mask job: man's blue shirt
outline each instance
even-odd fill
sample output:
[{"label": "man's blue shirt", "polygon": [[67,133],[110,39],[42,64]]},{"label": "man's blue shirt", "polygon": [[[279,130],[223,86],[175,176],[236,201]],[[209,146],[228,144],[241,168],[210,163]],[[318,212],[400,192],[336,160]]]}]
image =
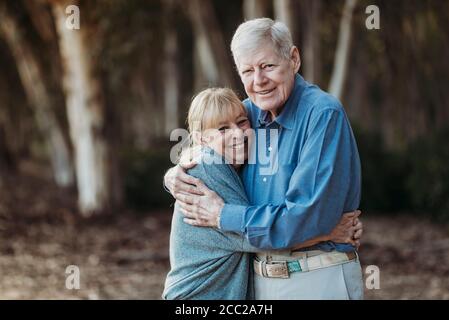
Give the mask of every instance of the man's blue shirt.
[{"label": "man's blue shirt", "polygon": [[[221,216],[220,225],[222,230],[238,232],[245,235],[253,246],[265,249],[275,249],[288,248],[320,235],[329,234],[339,221],[343,212],[353,211],[359,207],[361,191],[361,170],[359,156],[355,139],[346,114],[340,102],[332,96],[304,80],[300,75],[296,75],[294,88],[280,115],[271,122],[268,112],[261,110],[248,99],[244,101],[250,120],[255,131],[255,138],[250,158],[240,174],[251,206],[225,204]],[[339,244],[328,241],[321,243],[309,249],[348,251],[353,251],[354,247],[348,244]]]}]

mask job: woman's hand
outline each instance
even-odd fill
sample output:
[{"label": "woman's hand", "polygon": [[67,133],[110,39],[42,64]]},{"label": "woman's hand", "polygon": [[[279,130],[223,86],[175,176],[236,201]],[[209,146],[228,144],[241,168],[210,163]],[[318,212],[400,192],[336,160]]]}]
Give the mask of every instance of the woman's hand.
[{"label": "woman's hand", "polygon": [[363,224],[358,218],[362,211],[356,210],[356,211],[345,213],[342,217],[339,223],[332,231],[329,235],[316,237],[294,246],[291,250],[294,251],[310,247],[322,242],[328,241],[332,241],[338,243],[350,243],[358,249],[360,245],[360,239],[363,232]]},{"label": "woman's hand", "polygon": [[338,243],[348,243],[354,245],[357,249],[360,245],[360,239],[363,233],[363,226],[362,222],[357,218],[361,215],[361,211],[357,210],[352,212],[344,213],[340,221],[327,237],[331,241]]}]

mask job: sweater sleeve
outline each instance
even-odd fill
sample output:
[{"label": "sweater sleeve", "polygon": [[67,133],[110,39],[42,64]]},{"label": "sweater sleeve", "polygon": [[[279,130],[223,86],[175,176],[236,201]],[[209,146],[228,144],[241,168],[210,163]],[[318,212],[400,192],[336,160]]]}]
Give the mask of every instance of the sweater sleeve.
[{"label": "sweater sleeve", "polygon": [[[249,203],[242,183],[236,171],[228,164],[220,162],[215,159],[207,158],[211,161],[203,161],[188,172],[191,175],[202,180],[208,188],[217,193],[224,201],[226,203],[238,205],[249,205]],[[260,252],[261,250],[251,245],[247,238],[234,232],[229,232],[217,230],[224,235],[225,240],[222,244],[224,249],[228,249],[233,252],[239,251],[242,252]]]}]

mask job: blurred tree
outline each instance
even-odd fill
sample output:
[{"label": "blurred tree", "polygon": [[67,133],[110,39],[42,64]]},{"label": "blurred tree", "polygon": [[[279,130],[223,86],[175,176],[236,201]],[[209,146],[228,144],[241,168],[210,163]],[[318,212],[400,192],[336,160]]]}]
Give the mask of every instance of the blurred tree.
[{"label": "blurred tree", "polygon": [[271,2],[268,0],[244,0],[243,3],[243,12],[244,20],[249,20],[262,17],[268,17],[269,15],[270,8]]},{"label": "blurred tree", "polygon": [[320,42],[321,37],[319,32],[320,20],[321,0],[302,0],[300,3],[300,8],[299,12],[302,38],[302,43],[299,49],[301,49],[302,67],[304,78],[311,83],[318,83],[320,79],[321,69]]},{"label": "blurred tree", "polygon": [[44,0],[23,0],[23,5],[29,13],[29,16],[36,32],[37,32],[43,41],[48,42],[53,42],[55,39],[54,29],[52,23],[52,18],[51,13],[48,9],[47,5]]},{"label": "blurred tree", "polygon": [[281,21],[286,24],[290,31],[292,35],[293,43],[297,43],[297,39],[298,39],[296,30],[297,28],[297,19],[295,19],[296,7],[297,3],[293,0],[273,0],[274,15],[274,19]]},{"label": "blurred tree", "polygon": [[[438,137],[438,143],[430,143],[432,137],[449,123],[448,92],[449,72],[444,62],[449,53],[449,2],[436,0],[377,0],[381,15],[381,30],[366,30],[364,8],[372,3],[368,0],[358,0],[356,8],[348,6],[356,1],[314,0],[289,1],[263,0],[238,0],[225,2],[218,0],[171,1],[157,0],[108,0],[60,2],[66,4],[80,4],[83,30],[65,30],[64,40],[56,35],[55,20],[48,3],[60,3],[56,0],[1,0],[1,5],[11,9],[16,26],[9,34],[23,35],[22,56],[34,58],[37,71],[30,85],[25,85],[9,41],[0,41],[0,125],[3,129],[3,144],[0,149],[4,169],[6,163],[11,162],[21,171],[30,162],[47,161],[53,152],[45,153],[44,141],[50,141],[37,118],[37,106],[30,98],[36,90],[45,90],[49,104],[46,120],[57,124],[68,148],[71,144],[83,160],[75,156],[80,177],[79,188],[91,187],[81,192],[104,192],[110,196],[98,196],[104,203],[116,197],[108,189],[122,186],[121,182],[111,182],[119,175],[104,167],[117,168],[119,159],[123,161],[128,198],[151,208],[151,204],[166,201],[161,194],[147,194],[156,188],[168,163],[167,136],[171,128],[182,124],[193,93],[209,85],[230,85],[244,95],[244,91],[233,66],[228,46],[238,23],[259,16],[277,17],[291,26],[294,43],[301,49],[302,73],[307,80],[326,88],[331,82],[338,83],[332,89],[341,98],[353,125],[360,128],[357,138],[364,168],[364,203],[375,209],[392,210],[407,208],[406,202],[418,207],[419,198],[413,195],[429,191],[419,206],[423,211],[435,199],[442,204],[446,193],[445,187],[433,189],[427,185],[445,186],[445,174],[440,174],[445,155],[437,144],[444,142],[445,130]],[[64,73],[66,83],[80,77],[87,87],[70,86],[64,95],[59,83]],[[61,108],[74,97],[80,97],[80,88],[84,91],[80,101],[85,107]],[[415,153],[421,154],[423,149],[428,154],[418,162],[408,163]],[[406,148],[418,138],[427,148]],[[426,183],[420,183],[426,175],[430,177]],[[406,181],[414,182],[405,190]],[[68,15],[62,10],[61,19]],[[91,165],[98,160],[98,167]]]},{"label": "blurred tree", "polygon": [[9,2],[2,2],[0,5],[0,31],[9,47],[16,62],[18,72],[28,99],[33,108],[37,123],[46,141],[49,157],[50,158],[56,183],[61,186],[69,186],[74,182],[73,169],[70,155],[70,151],[64,137],[63,131],[54,113],[55,107],[55,101],[45,75],[46,73],[39,60],[39,56],[26,36],[24,28],[21,24],[17,15],[11,7]]},{"label": "blurred tree", "polygon": [[121,197],[116,191],[113,162],[117,160],[111,152],[106,134],[106,113],[101,81],[95,68],[96,63],[90,49],[89,35],[94,38],[95,33],[89,29],[93,27],[84,22],[80,29],[71,29],[67,27],[66,22],[67,18],[66,9],[69,5],[80,5],[79,1],[65,0],[51,2],[52,10],[58,32],[60,49],[64,70],[63,80],[66,97],[67,114],[70,127],[70,133],[75,152],[75,165],[77,177],[78,195],[78,200],[80,211],[84,216],[88,216],[115,208],[120,205]]},{"label": "blurred tree", "polygon": [[[20,137],[19,127],[12,128],[11,111],[11,101],[10,83],[8,79],[10,69],[14,69],[10,66],[15,64],[13,60],[11,64],[9,64],[10,68],[2,67],[2,72],[0,75],[0,177],[10,171],[16,171],[18,154],[17,156],[17,147],[11,146],[11,139],[8,139],[10,135],[14,134]],[[0,44],[0,61],[8,61],[9,55],[5,55],[8,53],[4,49],[10,50],[3,47],[3,41]],[[18,107],[22,104],[18,101],[16,101]],[[16,108],[16,110],[21,110],[20,108]],[[19,137],[16,139],[20,141]]]},{"label": "blurred tree", "polygon": [[6,141],[4,128],[0,125],[0,185],[1,183],[2,177],[6,172],[10,172],[15,170],[15,164],[13,160],[13,157],[9,148]]},{"label": "blurred tree", "polygon": [[[177,37],[182,29],[183,35],[177,38],[177,43],[182,41],[189,29],[180,27],[180,10],[176,4],[173,8],[171,20],[165,19],[165,2],[154,0],[150,1],[144,0],[125,1],[119,0],[100,0],[88,2],[88,6],[81,7],[85,21],[96,25],[95,36],[96,41],[91,43],[90,52],[95,53],[97,65],[101,72],[108,113],[113,110],[117,121],[112,128],[114,132],[127,147],[132,147],[142,150],[148,150],[156,140],[166,139],[165,131],[166,113],[164,109],[165,82],[163,78],[165,55],[164,49],[165,43],[165,24],[169,23],[176,28]],[[183,62],[189,52],[184,53],[183,44],[179,43],[178,49],[182,54],[177,53],[176,59],[180,61],[178,67],[182,72],[177,73],[183,80],[178,79],[178,87],[185,84],[185,79],[191,83],[191,73]],[[184,93],[181,86],[179,94]]]},{"label": "blurred tree", "polygon": [[351,27],[353,12],[356,6],[357,0],[345,0],[345,3],[340,23],[340,27],[337,46],[335,53],[334,65],[332,74],[329,86],[329,92],[336,97],[340,99],[343,91],[346,77],[348,60],[350,51],[351,35]]},{"label": "blurred tree", "polygon": [[[2,71],[0,74],[0,126],[4,131],[4,137],[7,149],[14,163],[14,167],[20,171],[20,166],[21,160],[28,158],[32,155],[36,156],[38,151],[50,164],[48,151],[43,140],[42,134],[36,124],[36,119],[32,107],[28,101],[13,57],[10,49],[0,36],[0,60],[2,63]],[[42,148],[42,152],[33,148],[29,141],[37,141]]]},{"label": "blurred tree", "polygon": [[225,44],[224,37],[221,29],[217,22],[216,14],[210,0],[191,0],[186,3],[193,27],[195,40],[195,86],[197,91],[206,86],[224,86],[235,87],[233,75],[232,62],[228,53],[229,49]]},{"label": "blurred tree", "polygon": [[162,76],[164,83],[164,100],[165,122],[165,135],[169,137],[172,130],[178,128],[180,91],[179,80],[179,66],[177,61],[178,43],[177,33],[175,24],[173,23],[174,11],[174,6],[177,5],[177,0],[168,0],[164,2],[164,16],[165,14],[164,25],[165,34],[164,43],[164,68]]}]

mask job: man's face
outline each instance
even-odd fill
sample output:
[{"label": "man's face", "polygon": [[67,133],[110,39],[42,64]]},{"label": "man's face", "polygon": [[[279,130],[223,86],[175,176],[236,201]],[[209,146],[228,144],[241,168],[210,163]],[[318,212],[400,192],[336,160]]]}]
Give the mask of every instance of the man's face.
[{"label": "man's face", "polygon": [[293,47],[290,53],[290,59],[286,59],[280,56],[275,50],[272,45],[268,44],[260,47],[255,54],[240,55],[237,60],[237,66],[240,77],[244,85],[246,93],[253,103],[263,110],[268,111],[275,117],[278,115],[291,93],[294,85],[295,74],[298,72],[300,64],[299,52],[296,47]]}]

